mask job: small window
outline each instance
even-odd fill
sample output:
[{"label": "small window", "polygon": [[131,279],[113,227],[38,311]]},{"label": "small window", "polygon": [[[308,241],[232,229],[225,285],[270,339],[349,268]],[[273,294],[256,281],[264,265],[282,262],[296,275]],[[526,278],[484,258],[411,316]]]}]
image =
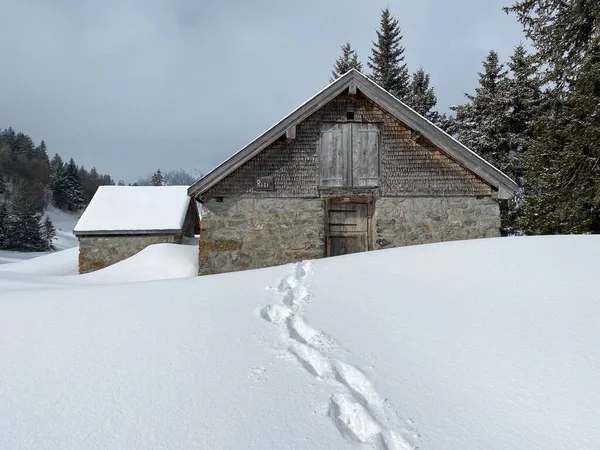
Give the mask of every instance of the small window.
[{"label": "small window", "polygon": [[355,115],[354,111],[347,111],[347,120],[352,121],[355,119]]}]

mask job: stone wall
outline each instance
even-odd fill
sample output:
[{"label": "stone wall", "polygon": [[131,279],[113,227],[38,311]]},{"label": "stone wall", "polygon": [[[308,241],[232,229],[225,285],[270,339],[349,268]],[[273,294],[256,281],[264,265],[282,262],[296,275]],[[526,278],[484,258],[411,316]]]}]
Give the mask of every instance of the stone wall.
[{"label": "stone wall", "polygon": [[231,198],[225,198],[221,203],[211,199],[203,204],[199,249],[199,265],[200,275],[219,273],[258,268],[323,257],[325,253],[324,210],[324,201],[319,199]]},{"label": "stone wall", "polygon": [[374,249],[390,248],[402,246],[458,240],[500,236],[500,215],[498,202],[490,197],[477,198],[473,197],[424,197],[402,198],[386,197],[376,199],[373,221],[373,231]]},{"label": "stone wall", "polygon": [[[278,199],[226,198],[221,202],[212,199],[203,205],[199,250],[199,275],[211,274],[258,268],[324,257],[325,245],[324,199]],[[379,249],[447,241],[500,236],[500,216],[498,203],[490,197],[402,197],[376,198],[372,223],[372,249]]]},{"label": "stone wall", "polygon": [[182,240],[181,235],[171,235],[139,235],[117,236],[79,236],[79,273],[86,273],[101,269],[132,256],[152,244],[165,243],[175,243],[180,244]]}]

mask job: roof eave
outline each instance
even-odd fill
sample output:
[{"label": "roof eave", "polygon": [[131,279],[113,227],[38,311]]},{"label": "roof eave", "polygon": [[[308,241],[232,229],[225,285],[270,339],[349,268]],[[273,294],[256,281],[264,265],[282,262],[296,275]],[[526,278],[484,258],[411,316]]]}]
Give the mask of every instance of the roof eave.
[{"label": "roof eave", "polygon": [[183,228],[179,229],[170,229],[162,230],[158,229],[148,230],[101,230],[79,231],[73,231],[73,234],[78,237],[83,236],[98,236],[135,235],[174,235],[183,233]]}]

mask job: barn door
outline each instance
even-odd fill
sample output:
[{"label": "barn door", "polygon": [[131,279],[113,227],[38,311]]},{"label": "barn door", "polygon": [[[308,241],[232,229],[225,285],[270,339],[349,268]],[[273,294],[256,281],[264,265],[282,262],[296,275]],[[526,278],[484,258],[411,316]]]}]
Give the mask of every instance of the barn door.
[{"label": "barn door", "polygon": [[330,200],[328,210],[328,226],[327,249],[327,256],[335,256],[366,251],[368,250],[368,203],[339,203],[334,200]]},{"label": "barn door", "polygon": [[320,152],[320,185],[325,188],[334,187],[375,187],[379,185],[379,151],[380,129],[378,124],[372,123],[323,123],[321,129]]}]

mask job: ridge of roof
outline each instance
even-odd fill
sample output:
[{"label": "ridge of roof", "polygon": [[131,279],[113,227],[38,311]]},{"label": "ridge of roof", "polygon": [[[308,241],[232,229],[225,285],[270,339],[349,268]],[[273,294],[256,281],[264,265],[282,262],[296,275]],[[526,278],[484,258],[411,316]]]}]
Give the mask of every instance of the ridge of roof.
[{"label": "ridge of roof", "polygon": [[198,197],[236,169],[255,156],[283,135],[288,128],[298,124],[342,93],[354,82],[365,96],[409,127],[419,132],[447,155],[497,189],[500,198],[509,198],[518,188],[517,184],[505,174],[430,121],[421,115],[373,81],[355,69],[351,70],[324,88],[266,131],[198,180],[188,190],[188,195]]}]

